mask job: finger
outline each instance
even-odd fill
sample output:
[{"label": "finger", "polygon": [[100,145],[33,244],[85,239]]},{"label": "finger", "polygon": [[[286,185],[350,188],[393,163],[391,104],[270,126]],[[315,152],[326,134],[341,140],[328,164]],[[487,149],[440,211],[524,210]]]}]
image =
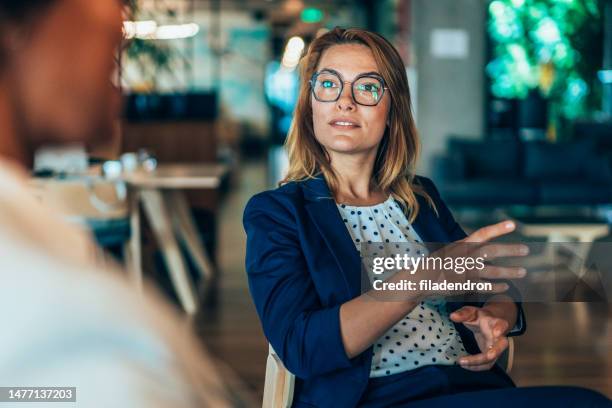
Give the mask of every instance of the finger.
[{"label": "finger", "polygon": [[484,289],[480,290],[476,290],[476,292],[485,293],[497,294],[506,292],[509,288],[508,284],[503,282],[499,283],[483,281],[476,281],[476,283],[481,282],[485,283],[489,283],[493,284],[491,290]]},{"label": "finger", "polygon": [[504,282],[494,282],[486,280],[475,279],[471,279],[472,287],[468,290],[463,291],[464,293],[471,294],[477,293],[494,294],[498,294],[506,292],[509,288],[508,284]]},{"label": "finger", "polygon": [[495,319],[490,323],[491,325],[492,332],[494,338],[498,338],[503,335],[505,334],[508,329],[508,325],[509,326],[507,321],[503,319]]},{"label": "finger", "polygon": [[495,362],[508,347],[509,343],[507,337],[501,337],[496,340],[492,346],[487,352],[487,357],[491,357]]},{"label": "finger", "polygon": [[462,366],[462,368],[463,368],[470,371],[487,371],[491,369],[493,367],[494,363],[487,363],[487,364],[471,366]]},{"label": "finger", "polygon": [[486,358],[493,362],[497,360],[508,346],[508,339],[505,337],[502,337],[495,339],[485,352],[482,353],[485,354]]},{"label": "finger", "polygon": [[483,269],[476,274],[477,277],[489,279],[519,279],[525,277],[528,271],[523,267],[508,267],[493,265],[486,265]]},{"label": "finger", "polygon": [[483,227],[479,229],[464,239],[464,242],[474,242],[476,243],[489,241],[500,236],[507,234],[515,230],[516,224],[512,221],[504,221],[499,223]]},{"label": "finger", "polygon": [[462,357],[459,359],[459,364],[463,367],[470,367],[487,364],[491,363],[493,360],[488,357],[486,353],[481,353]]},{"label": "finger", "polygon": [[476,307],[472,306],[465,306],[450,314],[451,320],[458,323],[461,322],[467,322],[476,320],[478,315],[478,311]]},{"label": "finger", "polygon": [[508,341],[506,337],[502,337],[495,342],[488,350],[479,354],[466,356],[459,358],[459,364],[463,367],[475,367],[481,365],[485,365],[489,364],[494,363],[508,346]]},{"label": "finger", "polygon": [[464,240],[460,240],[446,245],[438,250],[436,254],[443,258],[450,257],[452,258],[462,256],[466,257],[470,255],[476,249],[477,249],[475,245],[465,245]]},{"label": "finger", "polygon": [[512,244],[496,243],[494,244],[489,244],[480,246],[475,252],[475,256],[480,256],[488,260],[490,260],[502,257],[514,257],[525,256],[529,254],[529,246],[522,244]]},{"label": "finger", "polygon": [[485,342],[485,346],[488,350],[483,350],[482,349],[483,353],[487,353],[491,356],[491,351],[495,343],[498,339],[494,335],[492,327],[494,322],[499,319],[490,316],[486,316],[480,320],[480,324],[479,326],[480,332]]}]

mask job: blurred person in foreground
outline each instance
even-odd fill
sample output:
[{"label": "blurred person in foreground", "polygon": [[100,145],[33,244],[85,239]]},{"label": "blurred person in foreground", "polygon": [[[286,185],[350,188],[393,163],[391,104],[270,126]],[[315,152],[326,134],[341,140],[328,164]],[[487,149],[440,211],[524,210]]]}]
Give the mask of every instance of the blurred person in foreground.
[{"label": "blurred person in foreground", "polygon": [[118,115],[120,92],[111,83],[115,56],[122,38],[122,1],[116,0],[0,0],[0,274],[0,318],[3,324],[0,340],[0,387],[75,386],[77,406],[98,407],[189,407],[230,405],[213,363],[203,353],[187,328],[157,294],[147,290],[142,298],[128,285],[120,271],[98,270],[91,261],[93,243],[87,234],[63,223],[58,215],[39,205],[29,192],[27,169],[38,146],[94,142],[111,134],[113,121]]}]

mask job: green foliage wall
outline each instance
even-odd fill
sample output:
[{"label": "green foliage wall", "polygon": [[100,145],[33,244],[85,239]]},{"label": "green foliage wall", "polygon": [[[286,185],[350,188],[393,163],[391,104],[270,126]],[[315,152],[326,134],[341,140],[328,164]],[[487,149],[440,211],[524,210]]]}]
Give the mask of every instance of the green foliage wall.
[{"label": "green foliage wall", "polygon": [[570,120],[587,117],[601,108],[601,85],[596,74],[602,64],[603,24],[603,0],[495,0],[490,2],[488,7],[489,21],[487,29],[493,44],[493,56],[486,69],[491,81],[491,92],[495,97],[524,99],[530,91],[537,89],[552,103],[554,112],[559,116]]}]

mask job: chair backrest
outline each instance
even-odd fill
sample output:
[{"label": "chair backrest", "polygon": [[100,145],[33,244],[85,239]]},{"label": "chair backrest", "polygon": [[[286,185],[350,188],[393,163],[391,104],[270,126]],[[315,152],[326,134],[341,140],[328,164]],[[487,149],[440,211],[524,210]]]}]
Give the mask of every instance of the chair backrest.
[{"label": "chair backrest", "polygon": [[[264,392],[262,408],[289,408],[292,404],[295,380],[295,376],[285,368],[282,362],[270,344],[266,367]],[[508,348],[500,357],[497,362],[508,374],[513,365],[515,347],[513,338],[508,338],[509,342]]]},{"label": "chair backrest", "polygon": [[291,406],[293,398],[295,379],[294,375],[285,368],[282,362],[270,344],[266,367],[264,393],[262,406],[265,408],[287,408]]}]

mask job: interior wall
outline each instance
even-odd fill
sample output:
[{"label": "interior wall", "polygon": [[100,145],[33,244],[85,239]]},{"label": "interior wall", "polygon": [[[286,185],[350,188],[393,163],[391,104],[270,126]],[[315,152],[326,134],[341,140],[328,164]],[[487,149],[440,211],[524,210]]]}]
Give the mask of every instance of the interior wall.
[{"label": "interior wall", "polygon": [[[217,51],[210,48],[212,19],[210,11],[205,9],[198,9],[192,14],[186,14],[182,19],[172,23],[196,22],[200,27],[199,32],[192,38],[185,40],[173,40],[168,43],[172,49],[171,56],[170,69],[160,70],[155,74],[155,90],[159,92],[172,92],[220,90],[220,112],[223,117],[249,125],[257,132],[263,134],[267,133],[269,124],[269,112],[265,101],[263,85],[266,64],[271,58],[270,31],[265,21],[256,19],[250,10],[223,10],[221,16],[220,38]],[[130,81],[125,84],[127,89],[137,89],[143,87],[138,83],[145,80],[140,74],[140,66],[127,60],[124,63],[124,77]]]},{"label": "interior wall", "polygon": [[[485,64],[485,24],[487,5],[487,0],[412,0],[412,29],[413,45],[416,57],[416,68],[418,75],[418,94],[416,100],[418,112],[418,127],[422,143],[421,159],[419,165],[419,174],[430,175],[432,155],[444,151],[448,136],[452,134],[475,138],[482,137],[484,128]],[[432,54],[432,36],[435,30],[442,29],[461,30],[467,37],[467,47],[465,55],[446,56]],[[451,54],[458,49],[450,41],[447,45],[447,51]]]}]

